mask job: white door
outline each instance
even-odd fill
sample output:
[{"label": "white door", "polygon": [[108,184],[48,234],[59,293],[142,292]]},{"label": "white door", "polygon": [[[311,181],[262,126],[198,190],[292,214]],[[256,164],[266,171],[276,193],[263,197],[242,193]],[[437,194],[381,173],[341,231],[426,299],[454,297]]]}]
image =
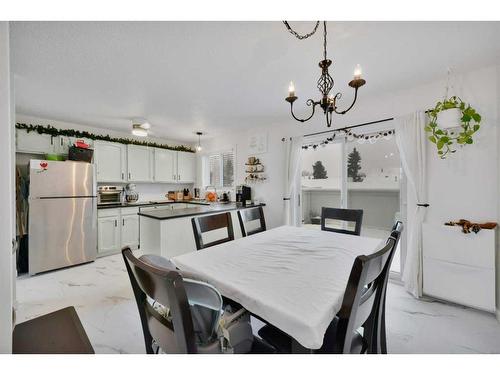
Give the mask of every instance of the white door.
[{"label": "white door", "polygon": [[125,145],[118,143],[111,142],[95,141],[95,152],[94,161],[97,166],[97,182],[121,182],[126,181],[125,171],[126,157],[126,149]]},{"label": "white door", "polygon": [[195,183],[196,167],[196,154],[189,152],[177,152],[177,181],[183,183]]},{"label": "white door", "polygon": [[154,182],[161,182],[172,183],[176,182],[177,168],[177,152],[164,149],[156,148],[154,152]]},{"label": "white door", "polygon": [[35,131],[28,132],[22,129],[16,129],[16,151],[19,152],[33,153],[38,154],[53,153],[55,149],[57,138],[47,134],[40,134]]},{"label": "white door", "polygon": [[153,149],[145,146],[127,145],[127,155],[128,181],[141,182],[150,182],[153,180],[152,173]]},{"label": "white door", "polygon": [[113,216],[98,218],[98,254],[102,254],[111,252],[115,252],[120,250],[120,235],[121,229],[120,222],[120,218],[117,214],[117,216]]},{"label": "white door", "polygon": [[139,244],[139,216],[136,214],[132,214],[128,215],[122,215],[121,220],[121,247],[129,246],[132,249],[137,249]]}]

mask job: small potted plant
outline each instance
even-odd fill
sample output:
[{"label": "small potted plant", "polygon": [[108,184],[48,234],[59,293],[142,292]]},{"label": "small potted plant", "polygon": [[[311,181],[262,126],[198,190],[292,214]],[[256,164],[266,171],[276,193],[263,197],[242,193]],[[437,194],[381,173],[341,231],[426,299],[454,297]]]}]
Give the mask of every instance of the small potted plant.
[{"label": "small potted plant", "polygon": [[453,96],[448,99],[436,103],[436,106],[428,112],[430,118],[430,122],[425,128],[426,132],[430,133],[429,140],[436,145],[440,158],[444,159],[450,154],[456,152],[455,145],[464,145],[473,143],[472,135],[480,129],[481,116],[476,110],[456,96]]}]

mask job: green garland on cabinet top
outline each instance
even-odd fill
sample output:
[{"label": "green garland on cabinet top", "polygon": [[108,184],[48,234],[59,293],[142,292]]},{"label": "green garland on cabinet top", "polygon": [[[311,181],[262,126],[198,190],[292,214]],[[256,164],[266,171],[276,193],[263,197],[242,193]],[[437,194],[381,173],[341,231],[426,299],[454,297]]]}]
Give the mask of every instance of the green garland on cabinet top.
[{"label": "green garland on cabinet top", "polygon": [[163,144],[159,144],[154,142],[141,141],[133,139],[123,138],[114,138],[107,135],[98,135],[85,131],[81,131],[70,129],[58,129],[50,125],[45,126],[41,125],[36,125],[21,123],[16,123],[16,128],[19,129],[26,130],[28,133],[34,131],[40,134],[47,134],[53,137],[59,136],[63,136],[89,139],[127,144],[159,148],[176,151],[190,152],[194,153],[195,152],[192,148],[183,145],[175,146],[171,146]]}]

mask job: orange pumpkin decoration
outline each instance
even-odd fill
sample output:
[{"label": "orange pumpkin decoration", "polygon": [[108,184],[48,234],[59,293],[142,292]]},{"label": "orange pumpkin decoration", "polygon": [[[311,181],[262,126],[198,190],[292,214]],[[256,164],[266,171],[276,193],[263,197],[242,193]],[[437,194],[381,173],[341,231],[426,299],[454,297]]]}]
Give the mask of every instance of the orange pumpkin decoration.
[{"label": "orange pumpkin decoration", "polygon": [[216,202],[217,198],[217,194],[214,192],[208,192],[206,195],[206,199],[210,202]]}]

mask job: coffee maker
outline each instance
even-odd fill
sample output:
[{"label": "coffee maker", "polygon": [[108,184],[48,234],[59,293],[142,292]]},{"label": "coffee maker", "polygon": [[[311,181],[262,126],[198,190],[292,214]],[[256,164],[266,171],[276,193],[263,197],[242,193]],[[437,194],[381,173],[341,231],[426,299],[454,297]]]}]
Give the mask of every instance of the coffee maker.
[{"label": "coffee maker", "polygon": [[237,205],[245,206],[247,205],[247,201],[251,201],[251,189],[249,186],[243,185],[238,185],[236,188],[236,201]]}]

